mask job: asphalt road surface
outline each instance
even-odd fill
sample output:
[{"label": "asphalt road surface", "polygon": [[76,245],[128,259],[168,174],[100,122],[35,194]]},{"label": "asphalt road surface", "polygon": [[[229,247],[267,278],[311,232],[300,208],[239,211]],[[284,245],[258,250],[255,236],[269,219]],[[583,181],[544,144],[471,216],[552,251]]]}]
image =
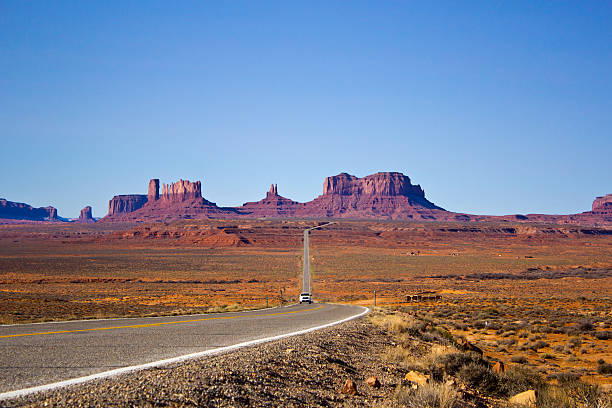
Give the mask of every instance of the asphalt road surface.
[{"label": "asphalt road surface", "polygon": [[167,317],[96,320],[0,326],[0,400],[14,396],[14,391],[122,369],[129,371],[131,367],[192,354],[213,351],[218,348],[280,336],[335,323],[364,313],[367,309],[357,306],[322,304],[294,305],[286,307],[246,312]]},{"label": "asphalt road surface", "polygon": [[310,229],[306,229],[304,232],[304,248],[303,271],[303,284],[302,293],[310,293],[310,270],[309,265],[310,267],[309,248],[309,235]]}]

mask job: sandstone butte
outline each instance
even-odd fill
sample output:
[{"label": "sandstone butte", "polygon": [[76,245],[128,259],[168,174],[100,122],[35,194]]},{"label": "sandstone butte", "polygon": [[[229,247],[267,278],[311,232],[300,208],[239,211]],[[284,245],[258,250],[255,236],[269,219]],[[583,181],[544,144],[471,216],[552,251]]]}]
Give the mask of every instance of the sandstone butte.
[{"label": "sandstone butte", "polygon": [[[414,185],[408,176],[398,172],[380,172],[361,178],[345,173],[325,178],[322,194],[310,201],[301,203],[279,195],[277,185],[273,183],[263,199],[255,202],[248,202],[238,207],[220,207],[202,197],[202,185],[200,181],[180,180],[174,183],[160,185],[160,179],[150,179],[147,194],[115,195],[109,202],[108,214],[100,222],[150,222],[186,219],[229,218],[332,218],[452,221],[487,221],[536,222],[612,226],[612,194],[596,198],[590,211],[577,214],[563,215],[538,214],[495,216],[466,214],[448,211],[429,201],[420,185]],[[28,205],[0,199],[0,219],[48,221],[59,221],[56,209],[52,207],[34,208]],[[94,222],[90,207],[84,207],[77,222]]]},{"label": "sandstone butte", "polygon": [[91,223],[96,222],[92,215],[92,207],[90,206],[85,206],[80,212],[80,214],[77,220],[77,222],[82,223]]},{"label": "sandstone butte", "polygon": [[592,205],[592,212],[597,213],[612,214],[612,194],[608,194],[602,197],[597,197],[594,201]]},{"label": "sandstone butte", "polygon": [[9,201],[5,199],[0,198],[0,219],[26,220],[43,221],[57,221],[58,217],[56,208],[50,206],[46,207],[35,208],[27,204],[23,203]]},{"label": "sandstone butte", "polygon": [[428,200],[421,186],[412,184],[409,177],[397,172],[381,172],[361,178],[345,173],[325,178],[322,194],[309,202],[301,203],[279,195],[277,184],[272,184],[264,199],[254,202],[248,202],[239,207],[220,207],[202,197],[201,181],[193,182],[185,180],[163,185],[161,196],[159,192],[159,179],[149,181],[148,195],[122,195],[113,197],[109,203],[109,213],[101,221],[158,221],[182,219],[225,218],[329,218],[469,221],[545,222],[594,225],[612,225],[612,194],[597,198],[593,204],[592,210],[580,214],[562,215],[538,214],[495,216],[464,214],[447,211]]}]

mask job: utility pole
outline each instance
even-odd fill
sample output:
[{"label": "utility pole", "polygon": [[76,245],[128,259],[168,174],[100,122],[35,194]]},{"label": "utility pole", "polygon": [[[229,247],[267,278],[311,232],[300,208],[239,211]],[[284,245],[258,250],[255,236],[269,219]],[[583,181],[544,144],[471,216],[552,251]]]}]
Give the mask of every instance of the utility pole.
[{"label": "utility pole", "polygon": [[328,222],[328,223],[306,229],[304,231],[304,251],[303,274],[303,278],[302,293],[311,293],[310,263],[309,250],[309,235],[310,231],[334,224],[336,222]]},{"label": "utility pole", "polygon": [[376,290],[374,290],[374,308],[376,305]]}]

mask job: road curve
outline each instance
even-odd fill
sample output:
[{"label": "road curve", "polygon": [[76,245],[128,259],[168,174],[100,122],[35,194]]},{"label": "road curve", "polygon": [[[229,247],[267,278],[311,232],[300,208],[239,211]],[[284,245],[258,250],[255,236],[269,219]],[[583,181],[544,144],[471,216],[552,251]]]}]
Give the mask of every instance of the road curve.
[{"label": "road curve", "polygon": [[163,317],[95,320],[0,326],[0,400],[134,370],[168,364],[192,358],[298,334],[342,322],[366,313],[368,309],[356,306],[317,303],[309,305],[299,305],[255,311],[232,313]]}]

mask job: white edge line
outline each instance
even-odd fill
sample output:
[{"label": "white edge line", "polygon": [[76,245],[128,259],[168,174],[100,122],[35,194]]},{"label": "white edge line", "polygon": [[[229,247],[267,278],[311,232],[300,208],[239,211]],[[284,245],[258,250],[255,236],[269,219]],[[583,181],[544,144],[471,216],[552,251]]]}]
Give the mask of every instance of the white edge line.
[{"label": "white edge line", "polygon": [[285,338],[304,334],[349,321],[360,317],[368,313],[371,309],[361,306],[357,306],[364,309],[361,313],[337,321],[314,327],[298,331],[265,338],[248,341],[242,343],[184,355],[133,366],[124,367],[90,375],[34,387],[0,393],[0,400],[6,400],[24,396],[34,393],[53,390],[59,388],[105,378],[116,376],[122,374],[151,368],[164,366],[209,355],[217,354],[272,341],[279,340]]}]

